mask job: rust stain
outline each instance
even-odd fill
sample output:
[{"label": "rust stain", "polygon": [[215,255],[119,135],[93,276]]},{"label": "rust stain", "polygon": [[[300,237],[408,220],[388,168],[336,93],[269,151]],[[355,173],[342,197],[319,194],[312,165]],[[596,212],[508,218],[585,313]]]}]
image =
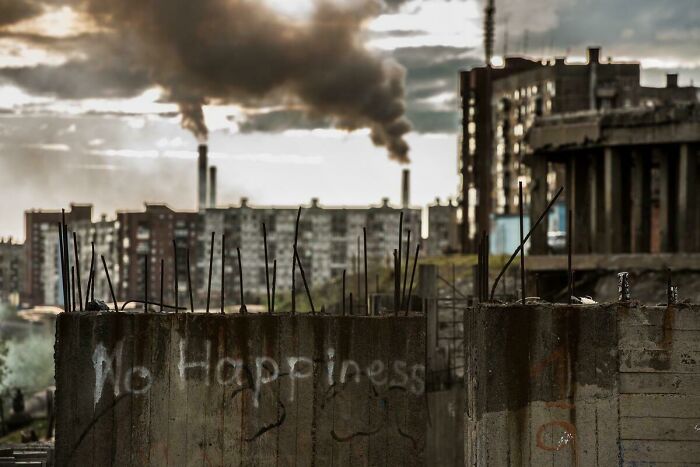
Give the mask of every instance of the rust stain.
[{"label": "rust stain", "polygon": [[[539,428],[536,435],[536,446],[544,451],[553,452],[559,451],[567,446],[571,446],[572,460],[572,465],[575,467],[578,465],[578,459],[576,443],[576,429],[574,425],[564,420],[554,420],[541,425]],[[544,433],[547,428],[554,428],[557,427],[561,428],[565,432],[560,439],[560,442],[553,446],[545,444],[543,437]]]}]

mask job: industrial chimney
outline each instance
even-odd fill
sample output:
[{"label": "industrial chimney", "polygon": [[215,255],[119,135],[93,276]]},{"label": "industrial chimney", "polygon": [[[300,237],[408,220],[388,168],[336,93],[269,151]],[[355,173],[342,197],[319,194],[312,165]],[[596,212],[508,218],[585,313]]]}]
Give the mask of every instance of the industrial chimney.
[{"label": "industrial chimney", "polygon": [[199,144],[198,149],[198,210],[202,211],[206,209],[207,185],[207,158],[208,148],[206,144]]},{"label": "industrial chimney", "polygon": [[402,172],[401,197],[401,204],[403,208],[408,208],[410,204],[410,170],[405,168]]},{"label": "industrial chimney", "polygon": [[209,208],[215,208],[217,203],[216,197],[217,183],[217,170],[216,166],[209,166]]}]

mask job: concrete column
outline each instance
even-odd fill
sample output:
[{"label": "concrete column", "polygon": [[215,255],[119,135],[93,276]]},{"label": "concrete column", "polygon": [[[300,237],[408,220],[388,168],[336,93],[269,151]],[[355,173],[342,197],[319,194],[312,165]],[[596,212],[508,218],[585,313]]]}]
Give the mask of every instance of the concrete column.
[{"label": "concrete column", "polygon": [[679,149],[678,172],[678,197],[677,226],[676,228],[679,252],[687,252],[698,251],[697,238],[698,219],[697,218],[697,195],[698,191],[694,185],[698,181],[696,177],[698,170],[697,156],[691,153],[691,146],[687,144],[681,144]]},{"label": "concrete column", "polygon": [[630,182],[631,198],[631,252],[636,253],[650,253],[651,212],[651,166],[650,155],[642,151],[642,148],[633,148],[631,152],[631,157],[632,161]]},{"label": "concrete column", "polygon": [[621,217],[622,203],[621,168],[621,162],[618,152],[611,147],[606,147],[604,150],[604,192],[606,252],[611,253],[621,252],[623,239],[622,232],[622,215]]},{"label": "concrete column", "polygon": [[658,191],[659,195],[658,210],[659,252],[672,252],[676,250],[677,243],[676,239],[677,185],[677,160],[671,149],[667,147],[657,147],[653,149],[654,153],[654,159],[658,167]]},{"label": "concrete column", "polygon": [[[548,202],[547,197],[548,192],[547,179],[548,165],[545,157],[536,155],[531,166],[532,181],[530,187],[530,217],[532,225],[546,208]],[[541,223],[533,233],[530,240],[531,254],[546,254],[548,251],[547,234],[549,226],[548,223],[548,216],[545,216]]]},{"label": "concrete column", "polygon": [[586,254],[590,252],[591,248],[590,219],[589,201],[590,197],[590,181],[588,180],[590,160],[589,156],[584,153],[578,153],[572,162],[572,176],[570,188],[573,199],[569,206],[573,209],[574,237],[574,252],[580,254]]},{"label": "concrete column", "polygon": [[589,166],[589,178],[590,188],[589,193],[590,197],[589,206],[589,211],[591,243],[591,251],[594,253],[602,253],[606,250],[605,229],[605,221],[604,172],[603,155],[595,152],[591,154],[591,163]]}]

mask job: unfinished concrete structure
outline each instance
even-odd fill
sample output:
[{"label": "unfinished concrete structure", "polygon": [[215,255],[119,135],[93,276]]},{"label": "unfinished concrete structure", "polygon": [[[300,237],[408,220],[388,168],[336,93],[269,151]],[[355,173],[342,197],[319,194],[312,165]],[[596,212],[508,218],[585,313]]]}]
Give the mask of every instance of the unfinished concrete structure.
[{"label": "unfinished concrete structure", "polygon": [[[527,158],[535,183],[530,187],[531,216],[536,216],[546,207],[549,190],[545,181],[553,166],[565,167],[568,207],[573,210],[574,252],[579,254],[600,253],[656,253],[700,251],[700,236],[697,232],[700,220],[700,192],[694,184],[700,174],[700,104],[687,104],[644,109],[629,109],[597,113],[571,114],[540,119],[530,130],[527,141],[532,153]],[[546,224],[534,232],[532,242],[532,253],[547,253]]]},{"label": "unfinished concrete structure", "polygon": [[466,378],[468,407],[465,422],[465,442],[467,465],[490,466],[692,465],[700,458],[700,307],[694,306],[642,307],[631,302],[606,305],[561,305],[539,304],[521,306],[484,304],[468,310],[465,315],[467,373]]},{"label": "unfinished concrete structure", "polygon": [[[615,109],[663,106],[673,103],[698,102],[698,88],[693,86],[681,87],[676,74],[668,75],[666,87],[660,88],[647,87],[640,84],[640,64],[601,60],[601,48],[591,46],[587,51],[586,63],[572,63],[561,57],[537,60],[514,56],[505,57],[503,67],[483,66],[460,72],[460,87],[462,122],[460,161],[461,188],[460,193],[462,212],[461,239],[463,252],[474,252],[476,247],[474,240],[484,230],[489,230],[492,214],[514,214],[518,208],[518,183],[522,181],[525,188],[525,205],[529,204],[529,193],[532,181],[539,185],[548,183],[547,178],[533,175],[523,163],[523,157],[527,152],[524,142],[528,130],[543,117],[588,111],[602,113]],[[550,189],[563,183],[556,177],[562,173],[553,171],[549,177]]]},{"label": "unfinished concrete structure", "polygon": [[61,313],[57,326],[56,363],[57,398],[56,465],[120,465],[426,465],[425,317],[337,317],[305,315],[252,315],[125,313]]}]

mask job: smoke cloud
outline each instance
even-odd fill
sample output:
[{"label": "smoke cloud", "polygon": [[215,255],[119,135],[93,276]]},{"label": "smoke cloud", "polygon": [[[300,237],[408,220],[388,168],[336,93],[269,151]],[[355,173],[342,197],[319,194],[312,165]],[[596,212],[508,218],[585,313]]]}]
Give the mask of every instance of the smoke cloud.
[{"label": "smoke cloud", "polygon": [[326,0],[318,0],[310,17],[303,20],[284,16],[258,0],[85,0],[87,9],[101,25],[117,32],[128,40],[137,42],[140,65],[146,67],[152,79],[167,90],[169,98],[180,106],[183,126],[203,140],[208,135],[201,108],[204,103],[252,103],[274,96],[298,101],[312,114],[330,117],[336,126],[348,130],[369,127],[374,144],[387,147],[390,157],[402,162],[408,162],[408,146],[403,136],[411,129],[405,115],[404,68],[393,60],[383,58],[368,50],[362,42],[363,27],[366,21],[391,7],[396,7],[401,1],[346,0],[341,4]]},{"label": "smoke cloud", "polygon": [[0,0],[0,27],[13,24],[22,20],[30,18],[37,15],[41,12],[41,7],[31,0]]}]

